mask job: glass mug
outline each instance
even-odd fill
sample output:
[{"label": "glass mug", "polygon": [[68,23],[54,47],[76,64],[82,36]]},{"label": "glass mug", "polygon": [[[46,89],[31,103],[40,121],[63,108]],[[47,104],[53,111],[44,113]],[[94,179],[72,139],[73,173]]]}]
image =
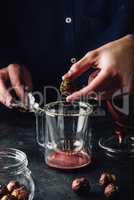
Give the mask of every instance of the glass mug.
[{"label": "glass mug", "polygon": [[51,167],[61,169],[72,169],[81,168],[91,163],[91,134],[90,117],[93,111],[93,109],[91,105],[87,103],[83,102],[79,102],[69,103],[65,101],[59,101],[53,102],[48,104],[42,109],[36,113],[36,130],[37,136],[36,134],[38,144],[45,149],[45,154],[44,152],[45,160],[46,164]]}]

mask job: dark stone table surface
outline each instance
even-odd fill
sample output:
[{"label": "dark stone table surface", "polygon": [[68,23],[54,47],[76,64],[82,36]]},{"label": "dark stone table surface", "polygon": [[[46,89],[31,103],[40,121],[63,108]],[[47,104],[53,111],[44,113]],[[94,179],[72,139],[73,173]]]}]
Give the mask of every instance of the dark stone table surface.
[{"label": "dark stone table surface", "polygon": [[[28,114],[23,114],[18,112],[8,111],[4,109],[0,111],[0,147],[4,147],[17,148],[24,151],[27,155],[29,162],[29,168],[31,169],[33,178],[35,183],[35,200],[90,200],[88,199],[97,200],[105,199],[101,193],[99,186],[97,185],[100,174],[105,171],[109,171],[115,173],[118,177],[118,183],[120,191],[119,195],[118,200],[126,200],[133,199],[134,185],[134,164],[133,160],[129,161],[125,160],[119,161],[112,160],[107,158],[98,146],[98,139],[102,136],[109,134],[112,130],[112,125],[111,120],[106,117],[95,118],[93,121],[93,128],[92,134],[93,140],[93,160],[92,164],[84,169],[72,171],[65,171],[55,170],[50,168],[45,164],[43,154],[41,150],[37,146],[35,138],[35,119],[34,115]],[[73,192],[72,193],[71,186],[72,180],[77,177],[82,177],[80,176],[85,176],[89,178],[92,188],[90,194],[85,196],[83,195],[79,196]]]}]

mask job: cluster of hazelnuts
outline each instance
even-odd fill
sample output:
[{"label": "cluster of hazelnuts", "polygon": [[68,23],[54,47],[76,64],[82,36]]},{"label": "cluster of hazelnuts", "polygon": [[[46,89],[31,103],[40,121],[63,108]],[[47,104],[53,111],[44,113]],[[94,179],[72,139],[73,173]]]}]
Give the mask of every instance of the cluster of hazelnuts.
[{"label": "cluster of hazelnuts", "polygon": [[28,196],[29,196],[27,189],[26,190],[25,186],[19,184],[19,182],[15,181],[10,181],[8,184],[0,187],[0,200],[28,200]]},{"label": "cluster of hazelnuts", "polygon": [[[116,183],[116,176],[114,174],[108,173],[107,172],[102,174],[99,180],[99,185],[103,190],[103,194],[104,192],[105,197],[112,199],[118,194],[118,188],[115,183]],[[78,178],[74,180],[73,179],[72,186],[72,190],[77,193],[80,194],[84,192],[90,192],[91,188],[90,184],[87,178],[83,177],[79,178]]]},{"label": "cluster of hazelnuts", "polygon": [[103,173],[100,178],[99,181],[99,185],[103,188],[105,196],[109,198],[113,198],[117,195],[118,191],[118,186],[116,184],[117,179],[115,175],[107,172],[105,173]]}]

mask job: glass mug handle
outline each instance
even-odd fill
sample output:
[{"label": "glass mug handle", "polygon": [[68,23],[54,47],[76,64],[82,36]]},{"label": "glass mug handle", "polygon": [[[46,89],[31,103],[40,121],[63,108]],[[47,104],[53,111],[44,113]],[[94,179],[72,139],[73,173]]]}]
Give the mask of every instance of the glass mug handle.
[{"label": "glass mug handle", "polygon": [[46,144],[45,143],[45,137],[44,133],[45,129],[45,112],[41,111],[35,113],[36,119],[36,140],[38,145],[44,148],[45,148]]}]

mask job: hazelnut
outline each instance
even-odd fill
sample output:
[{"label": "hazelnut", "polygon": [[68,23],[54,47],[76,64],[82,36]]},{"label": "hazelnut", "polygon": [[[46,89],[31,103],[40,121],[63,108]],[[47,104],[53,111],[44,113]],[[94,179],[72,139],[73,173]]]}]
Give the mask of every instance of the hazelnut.
[{"label": "hazelnut", "polygon": [[1,200],[17,200],[17,198],[11,195],[6,195],[2,197]]},{"label": "hazelnut", "polygon": [[70,94],[75,91],[72,80],[68,79],[64,79],[66,80],[63,80],[60,86],[60,90],[61,94],[66,96]]},{"label": "hazelnut", "polygon": [[108,198],[113,198],[117,195],[118,191],[118,187],[116,186],[112,183],[110,184],[106,187],[104,191],[104,195]]},{"label": "hazelnut", "polygon": [[6,196],[9,192],[6,186],[2,186],[1,184],[0,189],[0,198],[2,198],[5,194]]},{"label": "hazelnut", "polygon": [[11,181],[7,184],[7,188],[9,192],[11,192],[15,189],[19,188],[20,186],[18,182],[16,181]]},{"label": "hazelnut", "polygon": [[27,200],[28,198],[28,194],[29,196],[27,189],[26,191],[25,187],[23,187],[13,190],[13,192],[11,194],[17,198],[19,200]]},{"label": "hazelnut", "polygon": [[99,185],[103,187],[106,187],[108,184],[113,183],[116,181],[116,176],[114,174],[108,173],[103,173],[100,178],[99,181]]},{"label": "hazelnut", "polygon": [[79,193],[84,192],[89,192],[90,190],[90,185],[88,180],[84,177],[80,178],[78,178],[74,180],[73,179],[72,186],[72,190],[75,192],[79,192],[77,193],[81,192]]}]

